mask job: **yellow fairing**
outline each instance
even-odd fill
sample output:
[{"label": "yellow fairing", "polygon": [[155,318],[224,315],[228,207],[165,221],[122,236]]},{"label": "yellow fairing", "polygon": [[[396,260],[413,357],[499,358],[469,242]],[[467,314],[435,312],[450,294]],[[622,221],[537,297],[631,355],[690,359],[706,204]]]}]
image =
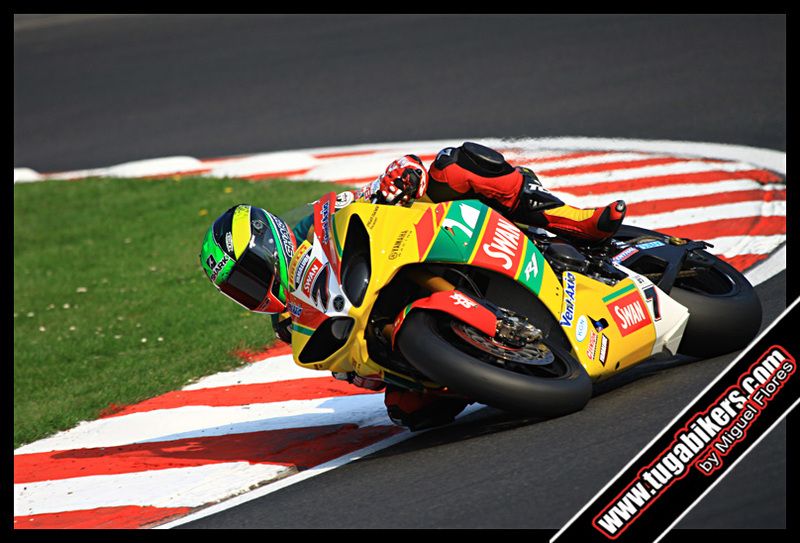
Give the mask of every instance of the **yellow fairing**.
[{"label": "yellow fairing", "polygon": [[[593,380],[605,379],[650,356],[656,337],[656,331],[643,300],[632,279],[626,279],[612,286],[579,274],[572,274],[575,282],[574,307],[573,317],[568,327],[567,308],[569,295],[565,293],[561,319],[562,328],[571,342],[576,356]],[[627,333],[617,322],[627,317],[631,319],[640,318],[635,325],[630,325]],[[569,281],[564,273],[565,290],[569,290]],[[629,301],[629,305],[619,306],[620,301]],[[634,308],[643,312],[630,309],[630,303],[635,303]],[[594,323],[601,323],[599,332]]]},{"label": "yellow fairing", "polygon": [[[656,331],[640,292],[630,278],[611,286],[577,273],[565,272],[562,277],[557,276],[530,240],[522,236],[513,260],[493,262],[486,258],[486,246],[491,247],[497,228],[486,225],[498,223],[488,210],[478,217],[459,202],[433,204],[417,202],[408,208],[404,207],[355,203],[337,211],[333,217],[333,235],[339,262],[354,218],[358,217],[370,238],[371,260],[370,280],[362,302],[357,308],[348,302],[339,313],[326,309],[327,317],[345,316],[354,319],[354,325],[344,345],[324,359],[302,363],[299,358],[314,331],[324,320],[313,321],[314,315],[322,317],[319,310],[307,310],[293,325],[293,350],[295,361],[303,367],[338,372],[354,371],[365,377],[411,381],[409,377],[395,373],[380,366],[369,357],[365,336],[369,315],[381,289],[389,283],[401,267],[422,261],[467,262],[499,271],[528,286],[548,308],[561,325],[573,348],[573,353],[594,380],[602,380],[648,357],[656,339]],[[291,294],[312,307],[315,302],[303,293],[305,263],[299,265],[293,260],[290,269],[297,277]],[[296,260],[309,253],[311,261],[328,262],[319,239],[316,235],[310,249],[306,244],[294,255]],[[331,272],[329,284],[331,298],[342,292],[336,275]]]},{"label": "yellow fairing", "polygon": [[[355,371],[362,376],[383,379],[388,373],[400,379],[411,380],[380,366],[369,358],[364,336],[369,314],[381,288],[387,284],[401,267],[407,264],[420,261],[414,224],[419,220],[428,208],[436,208],[433,204],[416,203],[409,208],[361,203],[355,203],[337,211],[334,216],[333,226],[338,252],[343,250],[352,216],[357,214],[371,238],[371,271],[368,289],[359,308],[347,303],[346,314],[354,319],[354,326],[345,345],[326,359],[305,364],[300,361],[300,354],[309,341],[311,331],[294,329],[292,341],[294,359],[298,365],[312,369],[339,372]],[[311,254],[318,257],[321,253],[320,240],[315,239]],[[295,256],[289,270],[296,270]],[[294,294],[302,290],[302,284],[298,284]],[[331,293],[338,286],[331,283]],[[298,252],[301,258],[303,253]]]}]

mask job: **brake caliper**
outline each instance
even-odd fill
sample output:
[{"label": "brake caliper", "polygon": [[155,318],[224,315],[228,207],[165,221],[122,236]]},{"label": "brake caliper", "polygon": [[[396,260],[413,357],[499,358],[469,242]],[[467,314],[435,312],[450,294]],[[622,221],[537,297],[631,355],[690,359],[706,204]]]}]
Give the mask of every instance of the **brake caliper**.
[{"label": "brake caliper", "polygon": [[502,308],[498,308],[496,329],[495,334],[495,339],[501,341],[509,346],[513,348],[520,348],[527,344],[540,340],[542,337],[542,332],[527,320],[527,318]]}]

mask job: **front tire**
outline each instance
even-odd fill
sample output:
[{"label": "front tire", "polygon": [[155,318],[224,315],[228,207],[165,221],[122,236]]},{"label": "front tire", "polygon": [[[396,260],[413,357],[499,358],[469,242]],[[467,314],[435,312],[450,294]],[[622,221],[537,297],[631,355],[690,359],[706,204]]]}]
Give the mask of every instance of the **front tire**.
[{"label": "front tire", "polygon": [[492,363],[490,354],[480,352],[457,335],[449,332],[451,319],[438,312],[415,310],[408,315],[397,338],[399,349],[409,362],[432,380],[476,401],[495,407],[532,416],[553,417],[564,415],[582,409],[591,397],[592,383],[582,365],[557,343],[545,339],[544,343],[554,356],[552,367],[543,372],[540,368],[531,369],[521,364]]}]

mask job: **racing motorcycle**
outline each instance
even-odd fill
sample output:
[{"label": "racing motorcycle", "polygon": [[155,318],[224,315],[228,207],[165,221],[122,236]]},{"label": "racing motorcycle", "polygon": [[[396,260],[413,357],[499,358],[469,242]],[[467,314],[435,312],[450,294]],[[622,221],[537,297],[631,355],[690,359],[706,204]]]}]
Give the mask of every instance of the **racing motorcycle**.
[{"label": "racing motorcycle", "polygon": [[293,357],[299,366],[332,372],[335,377],[378,389],[386,383],[418,391],[444,391],[498,408],[541,417],[559,416],[581,409],[591,397],[592,385],[654,358],[674,356],[705,358],[741,349],[755,337],[761,325],[761,305],[751,284],[734,268],[706,251],[708,244],[623,225],[613,239],[599,247],[579,247],[539,229],[522,229],[477,199],[432,204],[417,202],[406,208],[357,201],[335,212],[336,195],[332,192],[314,203],[314,235],[299,246],[289,270]]}]

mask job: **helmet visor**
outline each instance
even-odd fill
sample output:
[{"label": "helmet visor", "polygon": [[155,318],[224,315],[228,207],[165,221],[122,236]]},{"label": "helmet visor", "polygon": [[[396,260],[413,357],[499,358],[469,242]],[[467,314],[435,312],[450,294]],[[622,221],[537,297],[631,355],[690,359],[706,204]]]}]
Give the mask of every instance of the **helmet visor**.
[{"label": "helmet visor", "polygon": [[262,220],[255,216],[253,234],[248,245],[239,257],[231,272],[225,281],[219,285],[220,290],[234,300],[250,310],[266,312],[277,312],[283,309],[283,305],[277,297],[280,285],[275,276],[276,267],[280,264],[278,260],[278,247],[264,216]]},{"label": "helmet visor", "polygon": [[234,300],[250,310],[256,310],[268,296],[274,280],[274,275],[271,268],[257,253],[248,248],[244,252],[225,281],[219,285],[220,290]]}]

